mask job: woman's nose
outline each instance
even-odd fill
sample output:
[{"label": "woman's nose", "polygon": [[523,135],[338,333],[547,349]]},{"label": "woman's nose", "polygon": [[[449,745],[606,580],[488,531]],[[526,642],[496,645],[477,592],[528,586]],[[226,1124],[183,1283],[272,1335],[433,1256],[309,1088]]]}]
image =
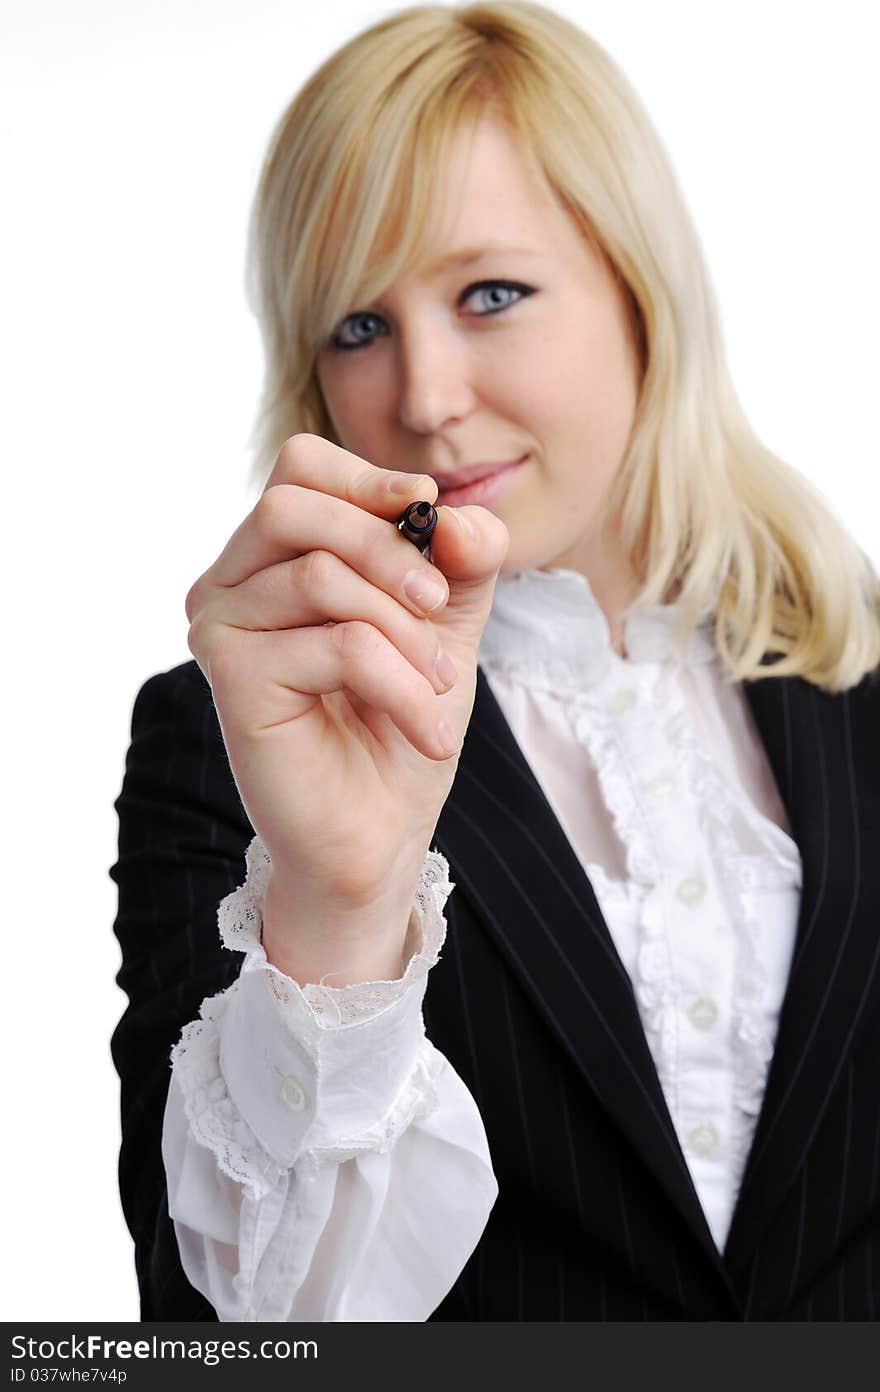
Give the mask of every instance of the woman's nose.
[{"label": "woman's nose", "polygon": [[469,372],[466,352],[451,333],[433,333],[423,331],[400,339],[399,392],[399,418],[406,428],[418,434],[434,433],[449,422],[465,417],[474,406],[475,395]]}]

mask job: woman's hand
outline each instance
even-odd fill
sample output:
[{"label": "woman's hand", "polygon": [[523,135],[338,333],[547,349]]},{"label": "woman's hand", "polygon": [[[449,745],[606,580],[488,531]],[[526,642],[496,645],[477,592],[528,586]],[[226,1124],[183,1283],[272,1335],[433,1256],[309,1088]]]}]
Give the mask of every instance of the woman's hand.
[{"label": "woman's hand", "polygon": [[[368,979],[367,961],[398,963],[420,868],[452,784],[475,693],[477,648],[510,538],[505,525],[484,507],[440,508],[429,561],[396,528],[395,522],[410,501],[437,499],[436,483],[426,475],[409,476],[401,493],[388,491],[393,475],[317,436],[302,434],[287,440],[258,502],[186,598],[190,649],[211,687],[229,760],[244,806],[272,859],[272,960],[300,978],[317,979],[337,965],[354,979]],[[406,595],[407,577],[440,584],[439,604],[426,607]],[[452,666],[437,666],[441,650]],[[452,732],[445,742],[441,722]]]}]

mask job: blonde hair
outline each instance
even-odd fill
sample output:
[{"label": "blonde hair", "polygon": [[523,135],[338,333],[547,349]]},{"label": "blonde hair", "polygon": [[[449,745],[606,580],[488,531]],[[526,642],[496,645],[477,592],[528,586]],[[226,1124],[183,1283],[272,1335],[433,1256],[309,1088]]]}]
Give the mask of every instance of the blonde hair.
[{"label": "blonde hair", "polygon": [[664,147],[637,96],[605,50],[573,23],[538,4],[509,0],[504,3],[408,7],[373,25],[332,54],[297,93],[273,132],[255,195],[248,238],[248,296],[265,344],[265,384],[254,429],[251,483],[264,482],[285,439],[303,431],[337,441],[313,370],[317,351],[350,306],[375,298],[412,262],[432,212],[437,172],[456,133],[475,126],[490,105],[513,127],[522,151],[584,233],[604,255],[628,294],[642,342],[644,373],[632,432],[603,514],[619,518],[620,536],[643,581],[633,607],[680,601],[680,632],[685,638],[707,609],[714,613],[714,638],[730,681],[797,675],[830,692],[849,689],[880,665],[880,582],[870,561],[809,481],[758,441],[738,402],[724,356],[717,310],[698,238]]}]

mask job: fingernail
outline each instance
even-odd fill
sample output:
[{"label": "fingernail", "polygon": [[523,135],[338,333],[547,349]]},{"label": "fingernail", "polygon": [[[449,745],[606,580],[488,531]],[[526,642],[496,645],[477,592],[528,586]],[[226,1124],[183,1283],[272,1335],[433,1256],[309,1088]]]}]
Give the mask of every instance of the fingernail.
[{"label": "fingernail", "polygon": [[386,482],[386,488],[388,493],[396,495],[412,494],[415,490],[415,486],[422,475],[412,475],[398,472],[390,474]]},{"label": "fingernail", "polygon": [[403,586],[404,592],[411,601],[429,612],[439,607],[446,600],[446,592],[441,584],[419,570],[412,570],[405,575]]},{"label": "fingernail", "polygon": [[453,661],[447,652],[441,648],[438,652],[435,661],[436,670],[441,681],[448,687],[454,684],[457,679],[458,671]]},{"label": "fingernail", "polygon": [[467,534],[472,539],[476,539],[476,534],[472,522],[460,510],[453,508],[448,509],[455,517],[457,521],[463,528]]}]

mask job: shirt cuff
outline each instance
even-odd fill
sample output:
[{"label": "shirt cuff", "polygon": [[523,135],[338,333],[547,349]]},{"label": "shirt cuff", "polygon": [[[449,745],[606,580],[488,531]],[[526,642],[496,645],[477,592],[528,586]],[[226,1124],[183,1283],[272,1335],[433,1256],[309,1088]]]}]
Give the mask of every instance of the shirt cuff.
[{"label": "shirt cuff", "polygon": [[227,991],[202,1003],[201,1020],[186,1028],[173,1055],[175,1065],[195,1045],[200,1032],[213,1027],[226,1108],[230,1103],[259,1143],[263,1169],[286,1169],[301,1161],[314,1166],[338,1162],[369,1149],[386,1150],[417,1115],[426,1115],[433,1094],[421,1008],[429,969],[437,960],[447,932],[442,910],[452,889],[446,860],[436,851],[427,852],[410,922],[418,946],[400,979],[335,988],[319,983],[302,987],[267,961],[261,941],[262,899],[271,866],[267,850],[256,836],[248,849],[246,882],[222,902],[217,916],[225,946],[246,953],[240,976]]}]

